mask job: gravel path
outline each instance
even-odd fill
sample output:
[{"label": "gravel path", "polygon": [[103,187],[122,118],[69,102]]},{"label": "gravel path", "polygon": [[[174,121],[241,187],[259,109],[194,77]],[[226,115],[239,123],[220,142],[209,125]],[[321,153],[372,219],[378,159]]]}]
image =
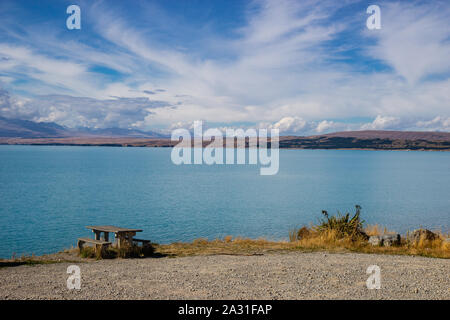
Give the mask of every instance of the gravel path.
[{"label": "gravel path", "polygon": [[[66,286],[68,263],[44,265],[9,267],[0,269],[0,299],[252,299],[450,299],[450,260],[407,256],[371,255],[367,254],[345,253],[340,254],[291,252],[266,254],[261,256],[233,256],[229,255],[197,256],[178,258],[157,258],[126,260],[119,259],[78,263],[82,277],[80,290],[69,290]],[[366,270],[369,265],[378,265],[381,269],[381,290],[369,290],[366,286],[367,275]]]}]

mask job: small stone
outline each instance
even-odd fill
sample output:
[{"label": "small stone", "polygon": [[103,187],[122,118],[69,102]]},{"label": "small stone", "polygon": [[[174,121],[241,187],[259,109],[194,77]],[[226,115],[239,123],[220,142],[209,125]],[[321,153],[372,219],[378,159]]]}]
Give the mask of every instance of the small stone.
[{"label": "small stone", "polygon": [[387,247],[391,246],[400,245],[401,237],[400,239],[400,234],[390,234],[388,235],[383,235],[382,238],[383,246],[387,246]]},{"label": "small stone", "polygon": [[373,246],[381,246],[382,244],[382,240],[380,236],[370,236],[368,242]]},{"label": "small stone", "polygon": [[408,237],[408,241],[413,242],[417,242],[422,238],[425,240],[434,240],[438,238],[437,234],[436,234],[431,231],[427,229],[415,229]]}]

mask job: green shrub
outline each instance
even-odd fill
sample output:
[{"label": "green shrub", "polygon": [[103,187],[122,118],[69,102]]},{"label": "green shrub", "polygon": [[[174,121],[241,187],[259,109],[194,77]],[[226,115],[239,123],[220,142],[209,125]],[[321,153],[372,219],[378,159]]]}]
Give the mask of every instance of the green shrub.
[{"label": "green shrub", "polygon": [[93,247],[86,246],[82,248],[80,252],[80,256],[83,258],[92,258],[96,257],[95,250]]},{"label": "green shrub", "polygon": [[322,233],[331,231],[335,232],[338,238],[342,238],[349,237],[355,240],[362,237],[366,238],[367,236],[363,230],[363,222],[360,218],[360,214],[361,208],[359,205],[355,205],[356,211],[354,216],[350,219],[350,213],[346,213],[344,216],[339,213],[335,216],[329,216],[327,211],[323,210],[322,213],[325,217],[325,219],[321,219],[318,225],[315,227],[318,232]]}]

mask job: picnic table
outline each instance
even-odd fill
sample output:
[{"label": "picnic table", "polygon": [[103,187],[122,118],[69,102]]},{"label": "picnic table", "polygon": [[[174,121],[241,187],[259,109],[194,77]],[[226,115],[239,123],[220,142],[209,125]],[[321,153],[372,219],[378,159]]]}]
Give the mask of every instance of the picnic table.
[{"label": "picnic table", "polygon": [[[91,243],[95,245],[96,250],[100,249],[103,252],[106,248],[112,244],[109,240],[109,233],[113,232],[116,239],[117,244],[117,248],[130,247],[138,243],[142,243],[142,246],[146,246],[150,245],[150,240],[146,240],[138,239],[134,238],[137,232],[142,232],[142,229],[136,229],[124,228],[113,226],[85,226],[89,229],[95,234],[95,239],[85,238],[78,238],[78,247],[81,251],[85,243]],[[100,235],[103,233],[103,236]]]},{"label": "picnic table", "polygon": [[104,226],[85,226],[89,229],[95,234],[95,239],[89,238],[78,238],[78,247],[81,251],[85,243],[89,243],[93,244],[96,252],[101,254],[105,253],[107,248],[113,244],[109,240],[109,233],[114,233],[118,249],[134,247],[140,242],[143,248],[151,248],[150,240],[146,240],[138,239],[134,238],[137,232],[141,232],[144,230],[138,229],[117,227],[115,226],[108,225]]},{"label": "picnic table", "polygon": [[[86,226],[86,228],[91,229],[95,236],[95,240],[109,242],[109,233],[111,232],[115,234],[115,239],[117,240],[117,244],[118,248],[120,248],[125,245],[133,245],[133,242],[146,242],[146,240],[137,239],[133,239],[137,232],[141,232],[144,230],[139,229],[125,228],[107,225],[105,226]],[[102,232],[104,236],[101,237]]]}]

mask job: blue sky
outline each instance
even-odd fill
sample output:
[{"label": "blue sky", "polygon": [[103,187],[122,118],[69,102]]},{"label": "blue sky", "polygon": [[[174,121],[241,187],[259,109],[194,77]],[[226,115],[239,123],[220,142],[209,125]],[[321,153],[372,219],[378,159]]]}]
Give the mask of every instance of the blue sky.
[{"label": "blue sky", "polygon": [[[280,128],[281,134],[316,134],[333,131],[371,129],[422,130],[450,131],[450,29],[448,25],[449,1],[299,1],[277,0],[247,1],[170,0],[162,1],[11,1],[2,0],[0,6],[0,115],[37,121],[50,121],[71,127],[83,126],[100,128],[117,127],[168,132],[174,128],[191,126],[194,120],[204,120],[208,126]],[[66,26],[66,7],[76,3],[81,9],[81,30],[68,30]],[[377,4],[381,10],[381,30],[366,29],[367,6]]]}]

